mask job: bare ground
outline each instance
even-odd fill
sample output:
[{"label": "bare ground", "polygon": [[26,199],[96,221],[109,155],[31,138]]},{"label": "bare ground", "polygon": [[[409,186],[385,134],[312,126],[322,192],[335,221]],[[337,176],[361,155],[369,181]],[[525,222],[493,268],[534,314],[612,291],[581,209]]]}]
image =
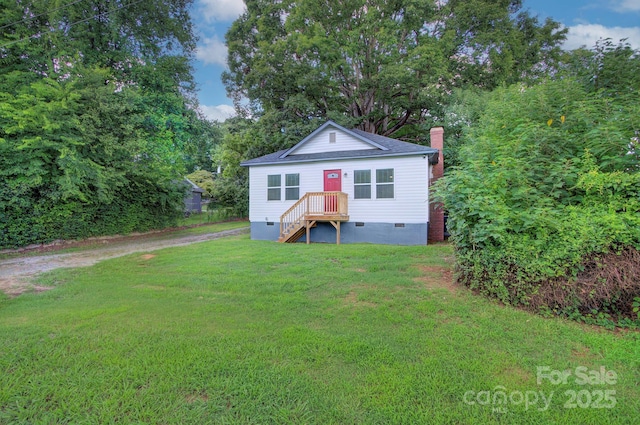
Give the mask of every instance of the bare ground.
[{"label": "bare ground", "polygon": [[0,290],[10,296],[14,297],[28,291],[42,292],[53,288],[36,285],[33,282],[35,276],[41,273],[59,268],[70,268],[91,266],[102,260],[114,258],[138,252],[147,252],[165,248],[182,246],[249,232],[249,227],[240,228],[212,233],[155,239],[141,238],[125,238],[115,241],[104,240],[105,246],[86,248],[78,252],[32,256],[26,256],[0,260]]}]

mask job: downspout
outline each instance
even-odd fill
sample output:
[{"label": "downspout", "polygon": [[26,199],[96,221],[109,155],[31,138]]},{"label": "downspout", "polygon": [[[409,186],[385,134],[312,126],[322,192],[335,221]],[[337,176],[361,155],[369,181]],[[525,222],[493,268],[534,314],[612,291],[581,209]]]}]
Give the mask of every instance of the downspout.
[{"label": "downspout", "polygon": [[[428,238],[429,242],[441,242],[445,240],[444,223],[444,211],[441,203],[431,202],[431,194],[430,192],[429,219],[429,223]],[[441,126],[430,129],[431,148],[438,149],[438,160],[437,164],[432,165],[432,175],[429,183],[430,187],[440,178],[443,176],[444,168],[443,146],[444,142],[444,130]]]}]

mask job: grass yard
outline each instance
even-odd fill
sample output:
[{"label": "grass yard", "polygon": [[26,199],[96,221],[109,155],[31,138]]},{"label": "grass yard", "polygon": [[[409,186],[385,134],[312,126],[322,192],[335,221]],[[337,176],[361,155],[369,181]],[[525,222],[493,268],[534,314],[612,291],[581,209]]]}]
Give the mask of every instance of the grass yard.
[{"label": "grass yard", "polygon": [[199,225],[199,226],[173,231],[168,234],[171,237],[203,234],[235,229],[243,227],[249,227],[249,223],[248,220],[243,220],[237,219],[239,220],[208,223]]},{"label": "grass yard", "polygon": [[226,221],[237,217],[228,208],[209,206],[203,206],[203,213],[191,213],[188,217],[184,217],[178,220],[178,226],[191,226]]},{"label": "grass yard", "polygon": [[42,276],[42,284],[58,286],[49,292],[0,299],[0,424],[46,424],[83,423],[216,424],[404,424],[636,424],[640,414],[640,333],[614,333],[557,319],[544,319],[487,301],[451,284],[452,249],[448,246],[408,247],[368,245],[281,244],[251,240],[245,235],[109,260],[89,268],[58,271]]}]

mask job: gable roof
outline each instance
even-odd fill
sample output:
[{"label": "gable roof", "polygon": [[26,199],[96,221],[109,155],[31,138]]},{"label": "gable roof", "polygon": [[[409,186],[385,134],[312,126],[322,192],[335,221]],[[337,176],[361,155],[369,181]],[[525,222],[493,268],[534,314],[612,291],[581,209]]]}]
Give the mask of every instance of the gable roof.
[{"label": "gable roof", "polygon": [[[242,162],[240,166],[254,166],[293,163],[314,162],[336,160],[384,157],[415,155],[429,155],[431,164],[438,163],[438,150],[430,147],[409,143],[356,129],[347,129],[331,121],[328,121],[290,149],[283,150]],[[325,152],[305,154],[294,154],[296,150],[305,144],[321,131],[325,130],[329,125],[371,146],[371,149]]]},{"label": "gable roof", "polygon": [[[295,152],[310,141],[314,139],[314,137],[320,133],[328,127],[333,127],[363,142],[372,149],[388,150],[386,147],[356,132],[356,130],[350,130],[343,127],[332,121],[328,121],[322,125],[291,148],[285,151],[280,157],[283,158],[296,153]],[[368,133],[362,132],[368,134]]]},{"label": "gable roof", "polygon": [[191,191],[193,192],[204,193],[205,191],[189,179],[185,177],[183,180],[183,181],[187,187],[191,187]]}]

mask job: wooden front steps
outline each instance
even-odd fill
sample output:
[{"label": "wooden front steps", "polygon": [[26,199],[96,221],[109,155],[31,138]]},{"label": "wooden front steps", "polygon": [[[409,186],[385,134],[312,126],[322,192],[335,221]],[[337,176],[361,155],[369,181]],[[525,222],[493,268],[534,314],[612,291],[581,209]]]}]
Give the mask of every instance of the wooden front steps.
[{"label": "wooden front steps", "polygon": [[330,222],[336,229],[336,243],[340,244],[340,223],[349,220],[348,211],[348,198],[346,193],[340,192],[308,192],[297,202],[282,215],[280,219],[280,233],[279,242],[290,243],[295,242],[305,235],[307,244],[310,244],[310,229],[317,226],[317,222]]},{"label": "wooden front steps", "polygon": [[316,227],[316,221],[311,222],[307,220],[302,220],[300,225],[294,227],[289,231],[294,233],[289,233],[281,234],[278,240],[280,242],[289,243],[293,243],[298,241],[301,237],[307,233],[307,228]]}]

